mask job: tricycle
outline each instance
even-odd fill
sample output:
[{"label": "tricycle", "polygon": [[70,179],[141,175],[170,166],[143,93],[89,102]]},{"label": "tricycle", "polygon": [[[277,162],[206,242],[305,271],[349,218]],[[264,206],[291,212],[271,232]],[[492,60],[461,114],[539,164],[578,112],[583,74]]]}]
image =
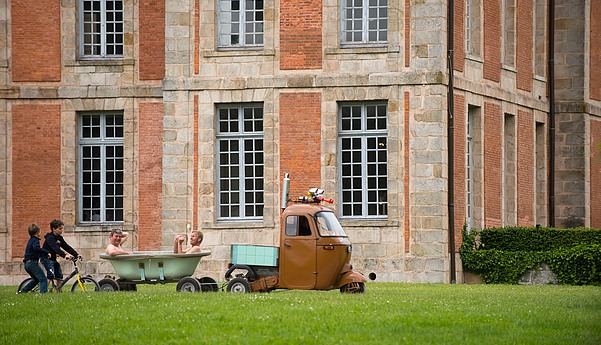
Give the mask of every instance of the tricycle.
[{"label": "tricycle", "polygon": [[282,202],[284,209],[281,216],[280,241],[279,247],[236,244],[231,245],[231,262],[225,274],[228,292],[265,292],[277,289],[325,290],[338,289],[346,293],[364,293],[366,279],[362,274],[353,271],[350,263],[352,246],[346,234],[333,211],[321,205],[321,202],[333,203],[332,199],[323,198],[323,190],[315,188],[310,189],[307,195],[293,201],[288,200],[289,176],[287,173],[283,181]]},{"label": "tricycle", "polygon": [[196,278],[192,277],[201,258],[210,255],[211,251],[203,250],[201,252],[186,254],[175,254],[169,251],[141,251],[128,254],[111,256],[106,254],[100,254],[100,258],[109,260],[114,268],[119,278],[108,276],[98,282],[101,291],[136,291],[136,284],[160,284],[177,282],[176,290],[190,292],[218,291],[219,287],[214,279],[207,277]]}]

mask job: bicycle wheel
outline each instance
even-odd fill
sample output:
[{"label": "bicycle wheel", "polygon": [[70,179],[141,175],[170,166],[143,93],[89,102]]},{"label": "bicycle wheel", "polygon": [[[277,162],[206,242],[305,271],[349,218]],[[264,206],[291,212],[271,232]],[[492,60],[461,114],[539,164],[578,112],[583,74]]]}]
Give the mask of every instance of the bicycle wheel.
[{"label": "bicycle wheel", "polygon": [[101,290],[98,284],[93,278],[89,277],[81,277],[80,279],[82,284],[81,286],[77,280],[73,283],[73,285],[71,291],[71,292],[78,293],[88,293]]},{"label": "bicycle wheel", "polygon": [[[20,283],[18,287],[18,292],[20,293],[23,288],[32,281],[33,281],[33,278],[29,277],[31,278],[27,278]],[[39,284],[36,284],[33,288],[32,290],[28,291],[29,292],[38,292],[39,290]]]}]

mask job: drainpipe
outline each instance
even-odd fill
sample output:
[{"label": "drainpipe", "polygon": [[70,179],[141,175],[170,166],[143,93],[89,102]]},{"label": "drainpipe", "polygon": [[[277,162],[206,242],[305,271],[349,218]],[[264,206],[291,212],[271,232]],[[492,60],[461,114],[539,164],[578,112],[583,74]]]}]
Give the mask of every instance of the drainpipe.
[{"label": "drainpipe", "polygon": [[454,0],[448,2],[447,30],[447,49],[448,79],[447,112],[447,138],[448,142],[447,146],[448,150],[448,217],[449,241],[450,265],[450,283],[455,285],[456,281],[455,234],[454,223],[454,132],[454,88],[453,84],[454,52]]},{"label": "drainpipe", "polygon": [[555,0],[549,0],[548,3],[548,23],[549,21],[548,30],[548,76],[549,98],[549,120],[550,124],[549,129],[549,210],[549,227],[555,227],[555,93],[554,70],[554,45],[555,27],[554,23],[555,15]]}]

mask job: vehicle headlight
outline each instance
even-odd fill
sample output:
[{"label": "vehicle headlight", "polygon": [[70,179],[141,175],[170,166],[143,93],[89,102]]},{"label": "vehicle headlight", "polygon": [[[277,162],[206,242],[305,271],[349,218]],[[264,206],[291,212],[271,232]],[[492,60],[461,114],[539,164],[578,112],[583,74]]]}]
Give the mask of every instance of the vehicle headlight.
[{"label": "vehicle headlight", "polygon": [[352,245],[349,245],[347,248],[347,252],[350,253],[352,252]]}]

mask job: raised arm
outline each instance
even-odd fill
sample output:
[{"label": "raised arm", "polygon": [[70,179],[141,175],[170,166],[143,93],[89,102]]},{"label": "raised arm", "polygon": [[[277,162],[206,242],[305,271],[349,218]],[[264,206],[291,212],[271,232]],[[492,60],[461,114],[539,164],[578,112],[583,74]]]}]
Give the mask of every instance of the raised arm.
[{"label": "raised arm", "polygon": [[174,253],[182,253],[182,244],[184,240],[184,237],[180,235],[176,235],[174,239]]}]

